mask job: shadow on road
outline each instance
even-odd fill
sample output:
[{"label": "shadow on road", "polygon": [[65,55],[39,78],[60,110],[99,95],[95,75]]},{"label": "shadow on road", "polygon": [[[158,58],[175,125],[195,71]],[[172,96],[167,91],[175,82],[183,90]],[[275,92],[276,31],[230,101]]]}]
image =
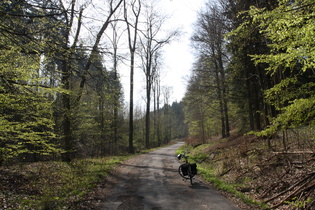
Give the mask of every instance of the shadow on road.
[{"label": "shadow on road", "polygon": [[195,183],[197,182],[193,183],[192,187],[190,184],[190,188],[193,189],[199,190],[202,189],[209,189],[209,187],[202,185],[199,183]]},{"label": "shadow on road", "polygon": [[160,170],[164,171],[177,172],[177,169],[171,168],[160,167],[150,166],[133,165],[128,164],[121,164],[121,166],[128,167],[130,167],[142,169],[153,169]]}]

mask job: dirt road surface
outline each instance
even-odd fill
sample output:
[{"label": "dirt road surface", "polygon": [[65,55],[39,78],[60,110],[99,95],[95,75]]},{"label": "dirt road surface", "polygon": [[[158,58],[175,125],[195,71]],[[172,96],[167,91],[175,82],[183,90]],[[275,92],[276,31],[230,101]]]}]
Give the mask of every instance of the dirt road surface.
[{"label": "dirt road surface", "polygon": [[180,164],[175,155],[176,149],[184,143],[179,142],[173,145],[160,149],[130,159],[116,169],[115,175],[108,180],[110,184],[108,187],[110,188],[109,193],[105,202],[100,205],[101,209],[116,210],[172,210],[189,210],[187,209],[196,210],[206,209],[221,210],[235,210],[239,209],[217,191],[208,187],[208,186],[196,178],[192,187],[189,181],[186,181],[181,178],[177,171]]}]

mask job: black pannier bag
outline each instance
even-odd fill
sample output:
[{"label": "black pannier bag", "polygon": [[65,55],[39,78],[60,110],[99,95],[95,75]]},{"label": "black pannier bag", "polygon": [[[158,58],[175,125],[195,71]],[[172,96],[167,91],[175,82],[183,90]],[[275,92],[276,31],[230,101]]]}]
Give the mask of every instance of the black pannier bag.
[{"label": "black pannier bag", "polygon": [[196,175],[197,173],[197,165],[198,164],[194,163],[189,165],[191,165],[191,170],[193,175]]},{"label": "black pannier bag", "polygon": [[188,164],[183,164],[182,166],[181,164],[181,169],[183,176],[187,176],[188,174]]}]

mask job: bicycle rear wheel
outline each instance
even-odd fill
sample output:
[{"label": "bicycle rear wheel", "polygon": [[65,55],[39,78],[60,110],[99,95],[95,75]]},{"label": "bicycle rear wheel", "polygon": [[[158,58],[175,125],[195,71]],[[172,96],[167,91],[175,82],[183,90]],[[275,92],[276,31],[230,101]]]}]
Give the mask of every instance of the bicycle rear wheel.
[{"label": "bicycle rear wheel", "polygon": [[178,171],[181,177],[182,177],[187,180],[188,178],[190,181],[191,185],[193,185],[193,177],[196,175],[192,172],[191,165],[186,163],[181,165],[180,165],[178,169]]},{"label": "bicycle rear wheel", "polygon": [[[182,178],[187,179],[189,179],[188,172],[188,165],[187,164],[183,164],[179,166],[178,171],[178,172]],[[187,166],[187,170],[186,168]]]}]

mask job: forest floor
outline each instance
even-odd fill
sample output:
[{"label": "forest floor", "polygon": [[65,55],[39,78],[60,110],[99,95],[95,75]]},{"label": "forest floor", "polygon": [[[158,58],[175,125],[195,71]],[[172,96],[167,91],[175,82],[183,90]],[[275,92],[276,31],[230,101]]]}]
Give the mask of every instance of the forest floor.
[{"label": "forest floor", "polygon": [[111,172],[114,167],[129,158],[131,156],[122,156],[114,157],[93,158],[77,160],[67,163],[58,161],[52,162],[45,162],[25,163],[3,166],[0,167],[0,209],[88,209],[99,201],[99,196],[103,196],[96,189],[102,189],[105,179]]},{"label": "forest floor", "polygon": [[[246,203],[249,209],[267,208],[280,209],[312,209],[315,205],[315,155],[314,134],[308,135],[301,131],[291,134],[285,134],[286,140],[280,135],[270,141],[270,145],[266,140],[250,135],[235,134],[226,139],[214,138],[201,145],[198,139],[186,139],[186,145],[180,149],[190,152],[191,161],[197,162],[200,175],[214,187],[223,191],[233,200]],[[37,209],[38,207],[50,209],[66,208],[71,209],[89,209],[100,204],[106,196],[107,176],[116,171],[112,168],[129,158],[130,157],[112,157],[78,160],[71,163],[53,162],[43,162],[4,166],[0,166],[0,209]],[[241,208],[247,209],[246,205]]]},{"label": "forest floor", "polygon": [[[284,133],[285,140],[281,134],[270,140],[269,145],[267,140],[251,135],[245,135],[235,134],[228,138],[224,139],[211,139],[208,144],[199,145],[198,139],[187,139],[186,143],[191,145],[181,149],[190,150],[191,156],[199,165],[204,177],[214,185],[226,191],[230,191],[230,195],[234,195],[240,198],[252,208],[251,203],[256,203],[255,210],[259,204],[261,208],[282,209],[314,209],[315,203],[315,155],[314,134],[300,130],[298,131],[291,131]],[[238,191],[229,190],[233,186]],[[225,184],[221,188],[222,180]]]}]

